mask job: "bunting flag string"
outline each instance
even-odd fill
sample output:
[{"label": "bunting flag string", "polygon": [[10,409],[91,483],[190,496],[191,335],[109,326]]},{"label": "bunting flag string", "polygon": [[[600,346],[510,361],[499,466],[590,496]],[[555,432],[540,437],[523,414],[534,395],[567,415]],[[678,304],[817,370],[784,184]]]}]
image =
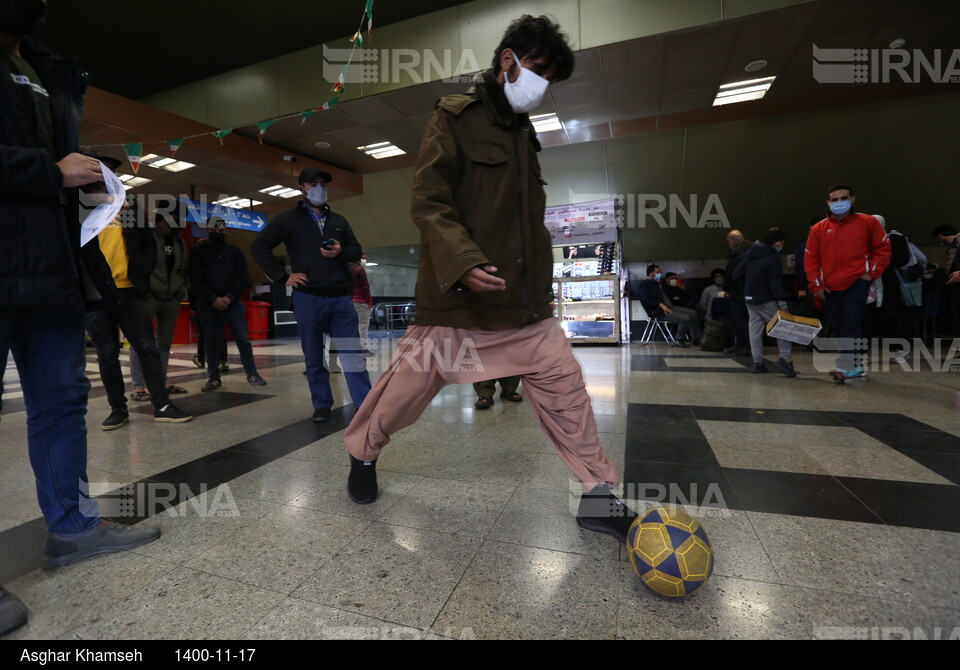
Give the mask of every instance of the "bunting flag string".
[{"label": "bunting flag string", "polygon": [[139,169],[144,145],[167,145],[171,157],[175,155],[185,141],[211,135],[217,138],[222,147],[224,138],[238,128],[253,126],[258,128],[258,142],[263,145],[263,138],[268,128],[278,121],[297,117],[301,118],[300,125],[304,125],[309,118],[321,111],[328,111],[338,104],[346,89],[346,75],[357,49],[363,48],[364,39],[361,32],[364,20],[366,19],[368,39],[372,33],[374,0],[366,0],[364,13],[361,17],[361,26],[349,40],[352,46],[350,57],[342,69],[332,88],[334,95],[320,106],[271,119],[237,125],[232,128],[219,129],[211,132],[204,132],[166,140],[145,140],[137,143],[84,145],[83,149],[89,149],[122,146],[135,174]]}]

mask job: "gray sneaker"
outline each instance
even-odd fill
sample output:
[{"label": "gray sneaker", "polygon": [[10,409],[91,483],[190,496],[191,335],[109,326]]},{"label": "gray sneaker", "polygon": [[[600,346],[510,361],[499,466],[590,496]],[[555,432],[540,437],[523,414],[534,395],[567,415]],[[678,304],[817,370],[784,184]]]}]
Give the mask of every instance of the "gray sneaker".
[{"label": "gray sneaker", "polygon": [[82,536],[66,536],[49,533],[42,554],[42,569],[49,569],[66,566],[96,555],[126,551],[152,542],[160,537],[160,529],[156,526],[127,526],[103,520],[99,524]]},{"label": "gray sneaker", "polygon": [[14,631],[26,624],[28,619],[28,612],[26,607],[20,599],[0,586],[0,637]]},{"label": "gray sneaker", "polygon": [[247,377],[248,383],[255,386],[263,386],[268,384],[257,372]]}]

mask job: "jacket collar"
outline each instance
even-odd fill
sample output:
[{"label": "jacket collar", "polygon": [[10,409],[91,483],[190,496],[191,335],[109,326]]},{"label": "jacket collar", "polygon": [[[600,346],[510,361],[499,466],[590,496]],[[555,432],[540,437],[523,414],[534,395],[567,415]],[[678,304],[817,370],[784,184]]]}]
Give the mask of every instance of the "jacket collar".
[{"label": "jacket collar", "polygon": [[515,128],[522,125],[530,125],[528,114],[518,114],[513,111],[503,91],[503,87],[489,69],[476,74],[474,78],[474,85],[469,92],[477,95],[493,118],[494,122],[505,128]]}]

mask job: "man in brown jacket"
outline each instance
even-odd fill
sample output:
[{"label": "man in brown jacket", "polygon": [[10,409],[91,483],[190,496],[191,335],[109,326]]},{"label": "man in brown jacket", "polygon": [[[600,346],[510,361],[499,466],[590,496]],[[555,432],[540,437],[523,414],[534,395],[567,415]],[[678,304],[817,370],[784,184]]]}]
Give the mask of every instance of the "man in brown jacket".
[{"label": "man in brown jacket", "polygon": [[538,105],[550,82],[566,80],[573,71],[573,56],[557,26],[545,17],[524,16],[511,24],[496,51],[491,69],[477,75],[469,93],[441,98],[424,134],[413,180],[412,217],[422,234],[422,254],[416,290],[417,314],[390,365],[380,377],[346,431],[345,442],[352,463],[347,492],[357,504],[373,503],[377,496],[375,462],[391,434],[413,423],[446,383],[468,383],[520,374],[529,400],[549,441],[584,488],[577,519],[582,527],[611,534],[623,541],[633,515],[609,490],[620,476],[603,451],[580,367],[563,332],[552,313],[552,258],[550,237],[544,225],[545,196],[537,154],[541,148],[527,114]]}]

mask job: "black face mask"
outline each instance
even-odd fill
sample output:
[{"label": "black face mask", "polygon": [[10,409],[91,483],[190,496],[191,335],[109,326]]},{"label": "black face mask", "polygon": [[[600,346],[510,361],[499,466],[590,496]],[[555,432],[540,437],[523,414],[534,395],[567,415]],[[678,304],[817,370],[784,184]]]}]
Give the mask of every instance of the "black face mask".
[{"label": "black face mask", "polygon": [[223,246],[226,242],[226,234],[218,232],[210,232],[208,235],[209,241],[213,244],[217,246]]},{"label": "black face mask", "polygon": [[0,4],[0,31],[12,36],[21,37],[34,32],[46,19],[47,8],[46,3],[41,0],[3,0]]}]

